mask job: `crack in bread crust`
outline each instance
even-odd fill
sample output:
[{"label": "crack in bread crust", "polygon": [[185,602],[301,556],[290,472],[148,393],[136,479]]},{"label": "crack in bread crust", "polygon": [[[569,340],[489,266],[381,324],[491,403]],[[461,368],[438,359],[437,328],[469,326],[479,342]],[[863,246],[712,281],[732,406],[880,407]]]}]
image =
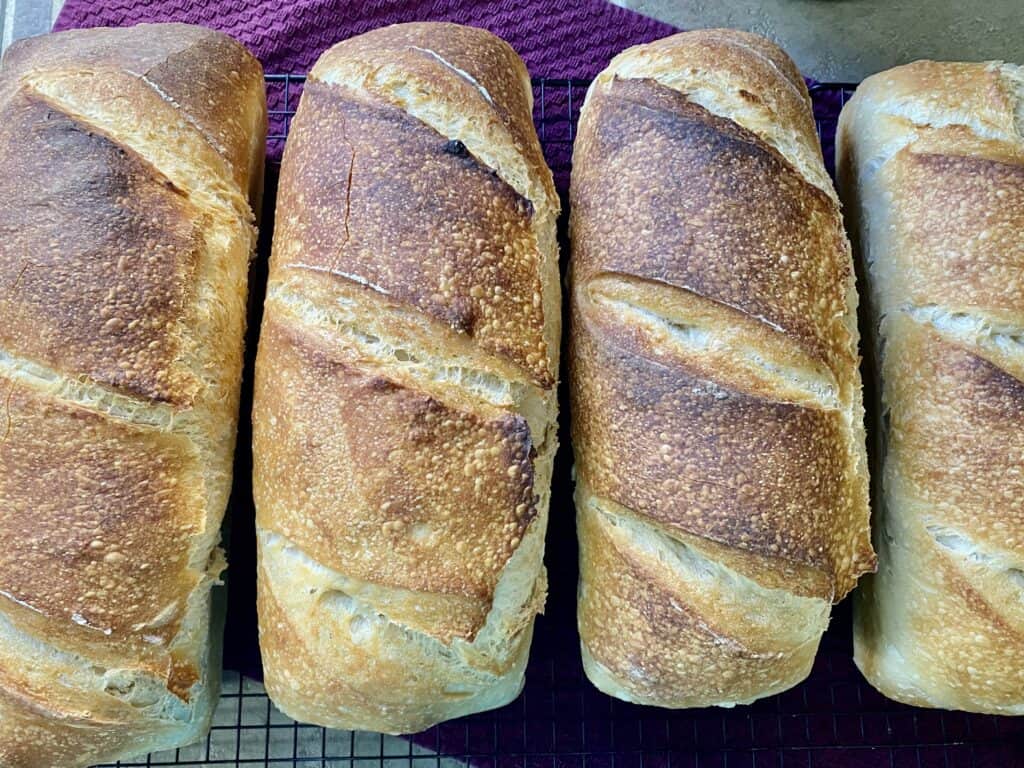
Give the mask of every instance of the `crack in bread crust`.
[{"label": "crack in bread crust", "polygon": [[[332,727],[412,732],[452,717],[501,705],[519,692],[533,623],[544,602],[543,544],[555,448],[556,387],[561,316],[555,223],[559,203],[533,127],[529,77],[509,45],[485,32],[451,24],[406,24],[378,30],[342,42],[324,54],[311,71],[286,149],[254,396],[254,490],[261,541],[260,621],[267,687],[276,704],[294,717]],[[286,586],[319,580],[326,570],[359,589],[358,607],[350,591],[341,588],[322,601]],[[285,537],[306,555],[297,582],[268,537]]]}]

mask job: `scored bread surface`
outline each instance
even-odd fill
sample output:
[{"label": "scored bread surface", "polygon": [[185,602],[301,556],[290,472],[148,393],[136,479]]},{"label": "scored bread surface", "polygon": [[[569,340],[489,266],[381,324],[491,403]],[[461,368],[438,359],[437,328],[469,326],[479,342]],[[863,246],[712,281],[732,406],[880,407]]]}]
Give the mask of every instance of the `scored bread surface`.
[{"label": "scored bread surface", "polygon": [[880,571],[865,583],[855,604],[854,659],[869,681],[888,696],[908,704],[1004,714],[1024,714],[1024,362],[1024,121],[1024,68],[1007,64],[920,61],[867,78],[842,113],[837,140],[840,185],[869,286],[870,326],[880,395],[875,532]]},{"label": "scored bread surface", "polygon": [[257,507],[261,644],[267,688],[275,703],[295,719],[336,727],[410,733],[445,719],[501,705],[519,694],[535,615],[543,606],[546,589],[542,559],[555,431],[560,314],[555,224],[559,202],[532,125],[532,91],[524,64],[506,43],[481,30],[446,23],[391,26],[342,42],[321,56],[308,78],[283,161],[266,306],[256,371],[254,418],[254,490]]},{"label": "scored bread surface", "polygon": [[0,71],[0,453],[0,680],[0,764],[7,768],[74,768],[182,745],[200,738],[208,727],[220,678],[219,630],[210,592],[225,564],[217,540],[230,486],[241,370],[248,265],[256,240],[250,203],[258,201],[267,120],[261,67],[245,49],[224,35],[185,25],[145,25],[133,28],[74,31],[21,41],[7,50]]},{"label": "scored bread surface", "polygon": [[620,54],[590,87],[576,139],[571,194],[571,403],[581,575],[578,615],[586,674],[604,692],[639,703],[676,707],[740,704],[791,687],[807,675],[831,609],[875,563],[868,532],[867,479],[858,360],[854,274],[835,194],[823,166],[805,84],[784,52],[760,37],[726,29],[679,34]]}]

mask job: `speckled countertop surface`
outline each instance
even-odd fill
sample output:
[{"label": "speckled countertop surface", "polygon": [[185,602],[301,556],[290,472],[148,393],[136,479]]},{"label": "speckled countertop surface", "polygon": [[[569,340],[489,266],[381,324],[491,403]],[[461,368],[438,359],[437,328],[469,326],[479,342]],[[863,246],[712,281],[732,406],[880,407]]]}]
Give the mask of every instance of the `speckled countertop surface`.
[{"label": "speckled countertop surface", "polygon": [[718,26],[742,28],[768,36],[783,46],[806,74],[825,81],[858,81],[877,71],[918,59],[978,60],[999,59],[1024,64],[1024,0],[987,0],[981,4],[958,0],[614,0],[619,4],[684,28]]},{"label": "speckled countertop surface", "polygon": [[0,45],[4,49],[14,40],[48,31],[63,4],[63,0],[0,0]]}]

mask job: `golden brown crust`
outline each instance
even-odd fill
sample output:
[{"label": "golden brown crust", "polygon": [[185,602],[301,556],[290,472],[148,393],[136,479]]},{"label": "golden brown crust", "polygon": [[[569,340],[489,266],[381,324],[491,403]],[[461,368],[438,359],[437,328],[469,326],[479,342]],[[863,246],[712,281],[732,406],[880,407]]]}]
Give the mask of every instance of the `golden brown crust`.
[{"label": "golden brown crust", "polygon": [[[899,312],[882,322],[886,341],[883,376],[888,414],[886,459],[884,470],[885,515],[880,521],[880,569],[857,601],[856,662],[870,681],[889,697],[917,705],[1019,714],[1021,685],[1024,680],[1024,611],[1020,599],[1020,566],[1024,557],[1024,485],[1016,470],[1024,444],[1024,383],[968,348]],[[927,653],[926,664],[917,654]]]},{"label": "golden brown crust", "polygon": [[[369,286],[393,300],[406,302],[474,339],[483,349],[516,362],[542,386],[550,386],[554,376],[545,346],[538,245],[531,230],[532,204],[470,154],[461,142],[448,139],[388,102],[313,81],[305,87],[301,111],[294,119],[280,185],[279,202],[282,210],[303,210],[304,216],[284,216],[278,224],[274,258],[275,271],[305,267]],[[340,126],[341,140],[327,138]]]},{"label": "golden brown crust", "polygon": [[[665,283],[740,310],[773,326],[831,368],[850,367],[849,335],[844,325],[846,282],[852,269],[834,202],[800,175],[778,152],[749,130],[688,100],[686,95],[649,80],[614,80],[607,89],[596,89],[588,102],[587,120],[575,144],[583,158],[600,158],[600,162],[585,164],[573,178],[574,242],[573,275],[581,285],[601,272],[618,272]],[[621,219],[599,215],[607,211],[630,212],[629,227]],[[742,218],[730,214],[736,210],[744,211]]]},{"label": "golden brown crust", "polygon": [[[836,518],[847,519],[856,500],[849,472],[841,415],[835,411],[804,407],[724,387],[676,362],[668,366],[612,314],[592,311],[585,317],[582,302],[573,316],[573,386],[574,442],[583,448],[577,452],[577,470],[598,497],[615,502],[673,531],[702,537],[771,561],[769,568],[787,573],[791,591],[831,599],[836,590],[836,574],[850,571],[846,556],[848,533],[835,525]],[[840,583],[841,595],[852,585]]]},{"label": "golden brown crust", "polygon": [[838,150],[840,177],[866,263],[882,397],[879,502],[876,524],[881,566],[858,599],[855,626],[855,660],[870,682],[892,698],[919,705],[1008,714],[1024,714],[1024,500],[1019,458],[1024,448],[1024,358],[1019,340],[1024,321],[1024,252],[1019,235],[1023,222],[1024,146],[1019,123],[1024,74],[1011,65],[920,62],[869,77],[842,114]]},{"label": "golden brown crust", "polygon": [[898,312],[882,323],[888,341],[883,367],[889,428],[887,432],[891,471],[899,480],[901,490],[928,511],[928,519],[936,526],[970,532],[970,538],[982,548],[1006,549],[1024,560],[1024,480],[1017,479],[1017,458],[1024,449],[1024,383],[977,354],[975,350],[947,340],[932,328],[917,323]]},{"label": "golden brown crust", "polygon": [[554,450],[560,313],[555,232],[557,198],[532,125],[530,85],[524,65],[506,44],[484,31],[444,23],[388,27],[339,44],[323,55],[310,74],[285,152],[265,315],[257,366],[254,411],[254,481],[260,541],[260,623],[266,685],[276,704],[291,716],[331,727],[413,732],[452,717],[502,705],[520,690],[534,617],[544,602],[543,542]]},{"label": "golden brown crust", "polygon": [[[796,611],[779,593],[763,592],[744,596],[742,580],[681,578],[680,562],[673,562],[669,545],[661,551],[640,546],[617,520],[589,506],[590,492],[579,493],[578,527],[585,550],[581,556],[580,634],[590,678],[605,692],[640,703],[674,707],[706,706],[708,702],[747,702],[786,688],[807,676],[827,620],[828,602],[804,599]],[[653,637],[671,638],[672,652],[666,655],[664,646],[650,641]]]},{"label": "golden brown crust", "polygon": [[61,113],[45,100],[22,89],[0,108],[0,163],[6,172],[0,175],[0,232],[0,347],[13,355],[29,358],[55,368],[80,372],[93,380],[151,400],[190,405],[202,383],[182,360],[189,309],[195,298],[199,252],[204,249],[201,213],[160,172],[111,138]]},{"label": "golden brown crust", "polygon": [[[435,641],[409,642],[410,631],[367,609],[322,574],[323,570],[282,544],[280,538],[263,532],[260,537],[259,598],[261,652],[265,668],[275,672],[266,677],[267,690],[276,704],[307,723],[343,720],[359,730],[418,732],[441,720],[506,703],[520,693],[532,632],[532,620],[509,635],[511,662],[490,667],[485,659],[475,659],[475,666],[459,662],[467,647],[456,642],[455,647]],[[312,600],[297,596],[312,593]]]},{"label": "golden brown crust", "polygon": [[729,117],[783,154],[805,179],[834,200],[835,194],[823,164],[806,84],[785,52],[763,37],[733,29],[708,29],[692,31],[628,49],[614,58],[597,79],[599,88],[616,79],[650,79],[687,95],[690,100],[721,116]]},{"label": "golden brown crust", "polygon": [[394,90],[393,74],[405,88],[427,91],[438,102],[456,107],[460,117],[472,122],[487,136],[507,133],[513,151],[523,166],[523,177],[514,172],[516,158],[510,158],[495,169],[522,183],[514,185],[539,208],[542,204],[558,208],[557,194],[533,125],[532,112],[533,100],[529,74],[522,60],[506,42],[480,29],[449,23],[412,23],[383,27],[339,43],[324,54],[311,71],[314,78],[334,81],[344,78],[356,78],[367,93],[395,103],[401,98]]},{"label": "golden brown crust", "polygon": [[3,586],[2,610],[20,612],[20,625],[33,624],[41,637],[60,632],[68,645],[87,645],[100,640],[103,654],[162,654],[178,632],[189,594],[204,577],[205,563],[190,567],[193,542],[202,534],[206,516],[199,453],[187,437],[111,419],[106,415],[58,401],[48,393],[0,375],[0,392],[4,393],[6,422],[0,449],[0,526],[18,545],[0,551],[0,582]]},{"label": "golden brown crust", "polygon": [[[866,79],[856,90],[854,105],[846,119],[848,125],[855,111],[868,110],[894,118],[900,132],[916,127],[927,128],[914,137],[926,138],[932,130],[949,126],[970,128],[973,135],[1004,139],[1018,132],[1016,115],[1020,80],[1019,67],[998,62],[947,62],[920,60],[878,73]],[[883,137],[891,129],[887,126],[879,125]],[[946,151],[957,154],[955,146],[947,144]]]},{"label": "golden brown crust", "polygon": [[266,123],[263,74],[260,64],[241,44],[224,34],[201,26],[173,24],[142,24],[128,28],[71,30],[55,35],[46,35],[15,42],[4,55],[5,82],[0,88],[0,99],[7,95],[23,75],[63,69],[104,70],[130,73],[173,105],[187,123],[194,127],[226,160],[237,186],[255,202],[262,191],[263,138],[255,128]]},{"label": "golden brown crust", "polygon": [[[0,760],[6,768],[33,768],[104,763],[117,760],[122,756],[143,753],[160,746],[180,743],[183,723],[167,711],[164,716],[140,720],[138,712],[146,710],[155,688],[161,684],[159,674],[129,667],[122,657],[120,668],[105,669],[96,666],[84,671],[77,657],[54,653],[53,647],[38,644],[18,645],[0,643],[0,721],[4,724],[3,737],[0,741]],[[91,687],[103,687],[105,696],[97,696]],[[196,736],[207,726],[201,721],[195,727]],[[0,616],[0,627],[7,620]]]},{"label": "golden brown crust", "polygon": [[[885,165],[883,182],[898,190],[891,217],[894,229],[892,267],[886,267],[890,279],[884,287],[886,304],[939,305],[950,312],[968,312],[980,307],[995,320],[1024,325],[1024,243],[1020,236],[1021,214],[1024,209],[1024,144],[1008,152],[1005,143],[996,141],[972,142],[965,148],[961,132],[950,129],[904,148]],[[977,218],[978,211],[984,212],[982,221]],[[939,148],[949,146],[952,153]]]},{"label": "golden brown crust", "polygon": [[[5,735],[4,743],[0,744],[0,758],[6,768],[33,768],[68,765],[66,761],[71,755],[84,766],[102,763],[124,753],[126,745],[134,753],[146,750],[145,743],[138,739],[137,724],[127,717],[121,721],[103,719],[90,712],[70,714],[33,706],[35,702],[27,701],[19,695],[8,697],[4,685],[0,682],[0,722],[4,723]],[[161,734],[146,734],[151,738]]]},{"label": "golden brown crust", "polygon": [[[477,404],[474,411],[452,406],[389,378],[386,370],[369,370],[353,351],[324,331],[306,329],[279,311],[270,313],[263,327],[255,397],[259,405],[254,420],[256,497],[259,526],[284,536],[323,565],[360,580],[386,587],[423,592],[423,604],[441,604],[392,618],[448,643],[455,635],[471,640],[483,625],[501,573],[536,514],[532,459],[534,451],[526,423],[520,416]],[[289,505],[274,505],[277,498],[291,498]]]},{"label": "golden brown crust", "polygon": [[220,674],[212,645],[211,589],[224,565],[216,542],[230,486],[242,358],[248,262],[256,240],[249,205],[260,197],[266,114],[260,65],[241,46],[222,34],[178,24],[54,34],[12,45],[0,71],[0,359],[0,527],[11,542],[0,558],[0,765],[77,767],[188,744],[208,729]]},{"label": "golden brown crust", "polygon": [[[762,36],[740,30],[710,28],[674,35],[628,49],[617,56],[599,77],[610,75],[626,76],[637,65],[649,68],[653,72],[671,69],[712,82],[718,79],[732,80],[740,87],[740,96],[747,102],[770,104],[771,110],[791,123],[795,132],[815,136],[813,119],[807,109],[810,104],[810,97],[804,80],[792,59],[779,47]],[[715,69],[708,68],[708,62],[714,62]]]},{"label": "golden brown crust", "polygon": [[[960,552],[943,545],[922,525],[922,514],[889,516],[883,529],[890,540],[879,542],[879,571],[856,594],[855,661],[866,678],[886,696],[911,705],[1020,715],[1019,695],[1024,678],[1020,670],[1024,667],[1024,618],[1018,608],[1020,583],[1008,578],[1005,570],[971,557],[969,546]],[[891,491],[889,499],[905,511],[914,509],[913,498]],[[929,655],[927,664],[921,664],[915,649],[906,646],[906,638],[914,638]],[[880,590],[892,589],[899,604],[884,601]],[[943,540],[955,546],[961,544],[956,538]]]},{"label": "golden brown crust", "polygon": [[[573,429],[581,523],[581,633],[588,674],[601,689],[623,698],[674,707],[743,702],[789,687],[805,677],[827,618],[827,604],[844,596],[875,561],[870,547],[852,266],[836,200],[817,151],[807,92],[786,54],[761,38],[722,29],[682,34],[624,52],[596,80],[584,107],[574,151],[571,230],[573,300],[571,346]],[[789,612],[752,623],[743,601],[784,601]],[[670,566],[664,557],[680,546],[706,570]],[[793,622],[809,630],[796,641],[787,635]],[[610,514],[621,521],[613,527],[601,522]],[[737,602],[724,609],[723,594]]]}]

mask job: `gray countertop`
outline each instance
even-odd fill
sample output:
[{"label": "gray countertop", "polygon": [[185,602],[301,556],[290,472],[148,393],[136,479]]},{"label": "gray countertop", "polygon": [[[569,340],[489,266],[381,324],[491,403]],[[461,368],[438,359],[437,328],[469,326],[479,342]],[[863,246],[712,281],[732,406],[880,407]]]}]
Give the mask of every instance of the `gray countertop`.
[{"label": "gray countertop", "polygon": [[958,0],[614,0],[619,4],[683,28],[722,26],[740,28],[766,35],[784,47],[805,74],[827,81],[858,81],[877,71],[921,58],[956,60],[999,59],[1024,64],[1024,0],[987,0],[975,3]]},{"label": "gray countertop", "polygon": [[5,49],[14,40],[48,31],[64,3],[64,0],[0,0],[0,48]]}]

